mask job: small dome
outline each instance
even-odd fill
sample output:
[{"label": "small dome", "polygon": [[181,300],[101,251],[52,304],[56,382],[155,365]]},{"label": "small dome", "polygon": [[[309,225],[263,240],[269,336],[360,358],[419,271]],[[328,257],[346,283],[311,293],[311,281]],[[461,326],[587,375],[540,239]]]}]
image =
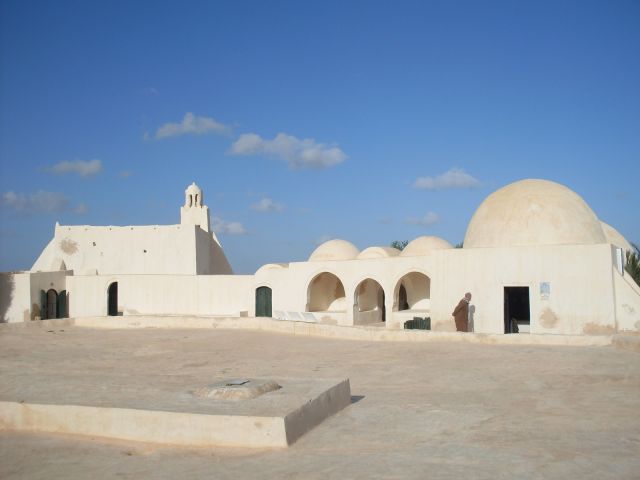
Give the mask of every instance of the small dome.
[{"label": "small dome", "polygon": [[535,179],[528,179],[509,184],[488,196],[477,209],[469,224],[464,241],[464,248],[483,247],[588,244],[606,243],[606,239],[599,221],[594,213],[582,198],[567,187],[551,181]]},{"label": "small dome", "polygon": [[400,255],[403,256],[418,256],[425,255],[432,250],[455,248],[450,243],[443,239],[435,236],[420,236],[410,242],[403,250]]},{"label": "small dome", "polygon": [[185,191],[185,207],[199,207],[203,206],[203,194],[201,189],[194,182],[190,185],[189,185]]},{"label": "small dome", "polygon": [[357,247],[350,242],[339,239],[334,239],[326,242],[317,247],[309,257],[309,261],[324,261],[347,260],[355,259],[359,253]]},{"label": "small dome", "polygon": [[601,225],[604,232],[607,243],[610,243],[620,248],[622,248],[625,252],[629,251],[634,252],[635,250],[629,242],[624,238],[621,233],[611,226],[601,221]]},{"label": "small dome", "polygon": [[195,182],[192,182],[192,184],[188,186],[186,190],[184,191],[188,194],[200,194],[202,191],[199,186],[196,185]]},{"label": "small dome", "polygon": [[290,268],[288,263],[270,263],[262,266],[255,272],[256,275],[264,271],[271,270],[277,270]]},{"label": "small dome", "polygon": [[356,257],[359,259],[388,258],[397,256],[401,253],[398,249],[391,247],[385,247],[373,246],[365,249]]}]

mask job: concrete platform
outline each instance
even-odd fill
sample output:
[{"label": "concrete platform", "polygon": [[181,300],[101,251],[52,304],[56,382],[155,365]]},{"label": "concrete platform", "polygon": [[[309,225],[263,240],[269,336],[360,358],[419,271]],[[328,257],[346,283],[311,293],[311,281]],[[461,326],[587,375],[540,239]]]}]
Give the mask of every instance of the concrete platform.
[{"label": "concrete platform", "polygon": [[64,404],[118,405],[156,410],[155,398],[190,385],[205,385],[213,378],[305,378],[319,381],[350,378],[353,402],[309,431],[287,448],[254,449],[222,447],[195,448],[104,439],[99,437],[0,431],[0,479],[16,480],[110,478],[133,479],[259,479],[263,478],[436,479],[637,479],[640,468],[640,354],[610,346],[491,345],[458,341],[387,341],[353,340],[236,329],[170,328],[93,329],[62,322],[25,328],[0,327],[0,399],[12,392],[11,402],[51,403],[54,398],[64,400]]},{"label": "concrete platform", "polygon": [[[349,379],[338,382],[288,378],[277,380],[282,388],[251,399],[237,400],[219,400],[194,396],[188,383],[149,398],[140,387],[138,395],[109,394],[99,390],[101,399],[95,398],[95,393],[83,389],[83,404],[67,404],[69,397],[60,389],[51,389],[48,382],[31,386],[28,393],[21,388],[4,388],[0,398],[0,430],[74,434],[143,442],[200,447],[222,446],[254,448],[287,447],[309,430],[351,403]],[[33,403],[47,400],[47,404]],[[92,405],[92,400],[103,405]],[[75,388],[70,383],[67,388]]]}]

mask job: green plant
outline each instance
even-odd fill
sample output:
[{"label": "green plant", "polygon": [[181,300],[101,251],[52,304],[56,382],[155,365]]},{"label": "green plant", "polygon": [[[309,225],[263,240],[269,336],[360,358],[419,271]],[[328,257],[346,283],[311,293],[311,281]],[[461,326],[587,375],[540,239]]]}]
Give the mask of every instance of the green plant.
[{"label": "green plant", "polygon": [[404,240],[400,241],[399,240],[395,240],[391,242],[390,246],[397,249],[401,251],[407,246],[409,242],[408,240]]},{"label": "green plant", "polygon": [[640,251],[636,245],[632,244],[635,251],[626,251],[626,263],[625,268],[628,274],[632,277],[636,284],[640,285]]}]

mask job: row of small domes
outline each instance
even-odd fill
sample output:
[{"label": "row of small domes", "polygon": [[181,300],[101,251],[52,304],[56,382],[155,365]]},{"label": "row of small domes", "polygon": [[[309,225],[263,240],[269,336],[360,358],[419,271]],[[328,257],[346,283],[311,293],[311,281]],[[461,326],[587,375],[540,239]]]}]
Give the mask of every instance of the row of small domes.
[{"label": "row of small domes", "polygon": [[309,258],[309,261],[326,261],[345,260],[362,259],[385,258],[399,256],[415,256],[424,255],[428,252],[435,249],[445,249],[454,248],[450,243],[443,239],[433,236],[422,236],[413,240],[401,251],[392,247],[375,246],[369,247],[361,251],[352,243],[348,241],[340,239],[329,240],[316,248]]},{"label": "row of small domes", "polygon": [[[512,183],[496,191],[487,197],[477,209],[468,226],[464,241],[464,248],[554,245],[577,245],[611,243],[627,250],[631,249],[629,242],[616,230],[600,220],[587,204],[579,195],[563,185],[547,180],[529,179]],[[423,236],[415,239],[402,251],[389,247],[369,247],[361,252],[349,241],[336,239],[323,243],[309,256],[309,261],[344,260],[425,255],[429,250],[454,248],[448,241],[433,236]]]}]

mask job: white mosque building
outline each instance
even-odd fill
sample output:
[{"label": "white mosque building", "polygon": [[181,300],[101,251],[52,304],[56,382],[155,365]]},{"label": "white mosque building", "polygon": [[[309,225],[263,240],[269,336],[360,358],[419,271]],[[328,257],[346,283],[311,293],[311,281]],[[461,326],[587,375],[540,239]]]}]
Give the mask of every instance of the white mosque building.
[{"label": "white mosque building", "polygon": [[482,202],[468,225],[463,248],[456,248],[441,238],[426,236],[415,238],[402,251],[386,246],[371,246],[361,251],[349,241],[334,239],[319,246],[306,261],[263,265],[254,275],[234,275],[216,235],[211,231],[208,207],[204,206],[202,190],[193,184],[186,189],[180,224],[164,226],[55,226],[55,234],[29,272],[1,274],[0,310],[3,322],[19,322],[58,317],[88,317],[118,315],[183,315],[229,317],[270,317],[281,320],[313,322],[347,326],[371,326],[401,330],[407,320],[429,317],[433,331],[455,331],[451,311],[465,292],[473,292],[469,317],[475,333],[513,333],[515,324],[519,333],[593,335],[640,330],[640,288],[624,270],[625,252],[633,248],[615,229],[601,221],[579,195],[562,185],[546,180],[521,180],[495,191]]}]

